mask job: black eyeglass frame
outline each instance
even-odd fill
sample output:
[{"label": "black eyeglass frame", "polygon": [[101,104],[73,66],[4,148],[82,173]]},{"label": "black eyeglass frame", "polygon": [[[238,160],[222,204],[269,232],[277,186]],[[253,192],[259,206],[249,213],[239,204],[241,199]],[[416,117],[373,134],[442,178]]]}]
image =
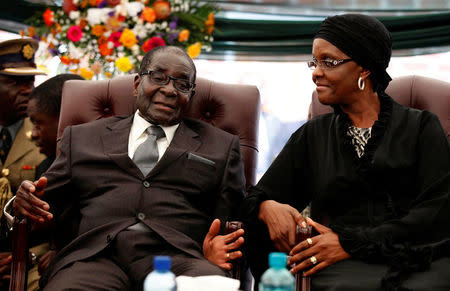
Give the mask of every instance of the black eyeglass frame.
[{"label": "black eyeglass frame", "polygon": [[[139,74],[142,76],[145,75],[149,75],[149,77],[150,81],[157,85],[167,85],[172,79],[174,82],[174,88],[183,93],[188,93],[192,91],[196,86],[196,84],[189,81],[185,79],[177,78],[175,78],[164,73],[159,71],[153,70],[149,70]],[[152,77],[153,73],[157,73],[168,78],[163,82],[155,81]],[[185,90],[179,87],[179,82],[185,82],[189,84],[189,89]]]},{"label": "black eyeglass frame", "polygon": [[350,58],[346,59],[335,60],[333,59],[318,60],[314,58],[313,59],[307,62],[307,66],[312,70],[313,70],[318,66],[322,68],[323,69],[333,69],[340,65],[341,64],[351,61],[353,61],[354,60]]}]

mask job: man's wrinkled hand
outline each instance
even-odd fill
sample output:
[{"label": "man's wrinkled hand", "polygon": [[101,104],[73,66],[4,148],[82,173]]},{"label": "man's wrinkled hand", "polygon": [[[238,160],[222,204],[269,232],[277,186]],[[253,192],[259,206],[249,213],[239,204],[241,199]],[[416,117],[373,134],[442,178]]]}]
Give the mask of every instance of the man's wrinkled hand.
[{"label": "man's wrinkled hand", "polygon": [[53,217],[52,213],[48,212],[50,206],[44,201],[40,199],[44,194],[44,190],[47,184],[47,178],[41,177],[37,182],[33,182],[26,180],[22,182],[18,190],[17,190],[13,205],[14,211],[15,216],[23,216],[29,218],[34,221],[40,222],[42,223],[51,220]]},{"label": "man's wrinkled hand", "polygon": [[242,257],[242,252],[238,250],[244,242],[244,238],[242,237],[244,233],[244,229],[239,229],[233,232],[226,235],[219,235],[220,227],[221,224],[219,219],[215,219],[212,223],[203,243],[203,251],[204,255],[209,261],[226,270],[231,270],[233,266],[230,262],[231,261]]},{"label": "man's wrinkled hand", "polygon": [[272,200],[267,200],[261,203],[259,211],[259,219],[267,225],[271,239],[277,249],[282,252],[289,252],[295,244],[295,240],[296,226],[298,225],[306,227],[307,225],[302,215],[294,208],[287,204],[282,204]]},{"label": "man's wrinkled hand", "polygon": [[3,290],[3,288],[7,288],[9,286],[11,269],[12,257],[10,252],[0,252],[0,290]]}]

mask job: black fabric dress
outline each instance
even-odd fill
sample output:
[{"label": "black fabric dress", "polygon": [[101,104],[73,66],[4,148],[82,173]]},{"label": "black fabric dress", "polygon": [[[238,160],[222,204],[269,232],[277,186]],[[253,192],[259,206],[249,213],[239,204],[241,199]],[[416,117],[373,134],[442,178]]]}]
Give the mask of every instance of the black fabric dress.
[{"label": "black fabric dress", "polygon": [[[313,290],[364,290],[389,289],[394,290],[400,286],[420,290],[420,285],[408,285],[418,271],[432,272],[437,264],[445,264],[447,273],[450,268],[449,249],[449,230],[450,146],[438,119],[434,114],[405,107],[392,100],[388,95],[380,94],[380,113],[372,128],[371,136],[365,148],[365,154],[359,159],[350,138],[346,133],[352,121],[337,106],[334,113],[322,115],[308,122],[295,132],[257,185],[251,189],[244,202],[242,211],[247,227],[247,250],[253,274],[258,279],[267,266],[267,253],[274,250],[266,229],[257,218],[260,202],[270,199],[289,204],[300,211],[311,203],[311,215],[313,219],[332,228],[339,236],[341,245],[353,257],[329,267],[313,277]],[[450,276],[439,276],[442,268],[438,267],[437,276],[442,282],[433,279],[433,283],[450,285]]]}]

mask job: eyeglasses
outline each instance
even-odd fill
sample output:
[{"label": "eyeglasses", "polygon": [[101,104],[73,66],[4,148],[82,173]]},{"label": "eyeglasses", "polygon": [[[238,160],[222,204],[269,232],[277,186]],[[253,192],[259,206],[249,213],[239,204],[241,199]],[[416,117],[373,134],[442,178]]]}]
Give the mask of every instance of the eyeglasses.
[{"label": "eyeglasses", "polygon": [[318,66],[322,69],[327,70],[332,69],[336,67],[341,64],[351,61],[353,60],[351,59],[345,59],[337,60],[326,58],[328,59],[320,60],[320,61],[314,58],[313,59],[307,62],[308,67],[312,70],[316,69],[317,65]]},{"label": "eyeglasses", "polygon": [[179,91],[183,93],[189,93],[194,87],[195,89],[195,83],[191,83],[190,81],[183,79],[175,78],[167,75],[162,72],[158,71],[149,70],[145,72],[140,74],[141,75],[149,75],[150,80],[155,84],[160,85],[167,85],[172,79],[174,82],[174,87]]}]

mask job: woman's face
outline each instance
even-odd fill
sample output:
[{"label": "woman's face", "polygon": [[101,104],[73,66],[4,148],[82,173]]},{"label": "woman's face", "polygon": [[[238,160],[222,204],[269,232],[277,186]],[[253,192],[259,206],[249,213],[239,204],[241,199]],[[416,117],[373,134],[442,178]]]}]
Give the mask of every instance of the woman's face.
[{"label": "woman's face", "polygon": [[313,72],[312,76],[313,82],[317,85],[316,90],[318,94],[319,101],[324,104],[331,105],[345,105],[350,104],[356,101],[360,98],[360,91],[357,84],[358,79],[363,69],[355,61],[348,61],[340,63],[334,67],[327,67],[320,64],[320,61],[327,60],[341,60],[350,59],[350,57],[345,54],[329,42],[323,39],[318,38],[313,41],[313,58],[319,62]]}]

